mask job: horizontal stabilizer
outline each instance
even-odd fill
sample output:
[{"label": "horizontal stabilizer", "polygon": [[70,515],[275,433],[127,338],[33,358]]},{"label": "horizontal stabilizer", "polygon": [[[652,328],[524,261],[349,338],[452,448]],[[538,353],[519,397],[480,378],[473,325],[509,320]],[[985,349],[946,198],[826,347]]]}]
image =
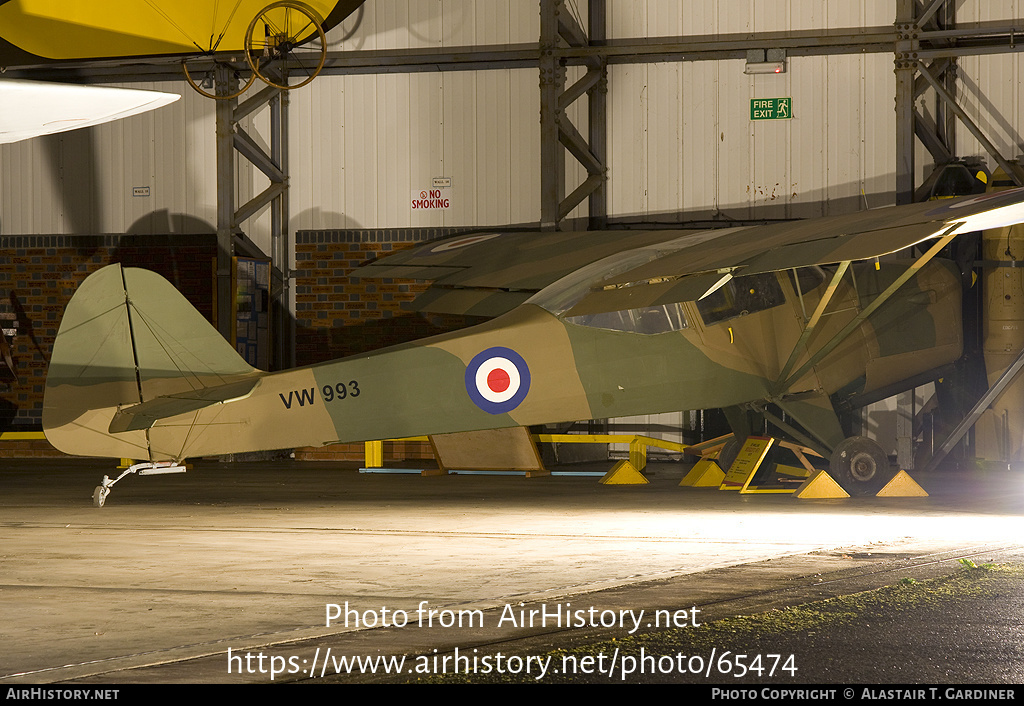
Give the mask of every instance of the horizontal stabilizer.
[{"label": "horizontal stabilizer", "polygon": [[223,404],[244,399],[250,396],[260,382],[259,376],[249,379],[217,386],[163,396],[116,411],[109,427],[109,433],[116,433],[150,428],[159,420],[198,410],[217,404]]}]

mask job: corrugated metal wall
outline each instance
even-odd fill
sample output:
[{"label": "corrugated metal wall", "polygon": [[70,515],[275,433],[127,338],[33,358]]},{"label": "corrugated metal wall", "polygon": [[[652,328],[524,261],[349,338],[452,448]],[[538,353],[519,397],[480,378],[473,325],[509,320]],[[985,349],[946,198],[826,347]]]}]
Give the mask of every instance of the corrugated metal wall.
[{"label": "corrugated metal wall", "polygon": [[[966,57],[959,60],[959,89],[958,102],[1004,157],[1018,158],[1024,150],[1024,101],[1021,84],[1024,79],[1024,55],[1018,53],[978,57]],[[1024,0],[1007,0],[1003,2],[986,2],[980,0],[966,3],[958,9],[958,20],[962,22],[995,22],[1024,17]],[[983,155],[984,151],[979,141],[958,121],[958,151],[965,155]],[[996,166],[991,159],[986,159],[991,168]]]},{"label": "corrugated metal wall", "polygon": [[[487,72],[429,73],[368,76],[322,77],[313,90],[294,93],[291,102],[291,209],[294,229],[443,226],[470,224],[504,224],[537,220],[539,205],[539,100],[536,70],[504,70]],[[413,212],[410,204],[412,190],[430,189],[432,177],[452,178],[452,202],[449,211]]]},{"label": "corrugated metal wall", "polygon": [[[777,217],[810,216],[858,208],[861,187],[868,193],[892,192],[894,185],[894,79],[892,54],[791,58],[785,74],[747,76],[742,60],[618,66],[611,73],[611,209],[616,215],[633,213],[651,217],[683,211],[715,212],[723,209],[741,218],[757,207],[758,214]],[[893,2],[827,3],[811,0],[782,0],[775,2],[689,3],[654,2],[647,4],[611,3],[610,34],[615,37],[708,34],[838,28],[892,24]],[[750,99],[792,97],[792,120],[750,121]]]},{"label": "corrugated metal wall", "polygon": [[[212,101],[200,97],[183,83],[131,84],[135,88],[184,93],[184,99],[159,110],[94,128],[52,135],[5,146],[0,150],[0,234],[47,234],[155,232],[210,232],[216,225],[216,179],[214,117]],[[150,187],[149,197],[132,197],[132,187]]]},{"label": "corrugated metal wall", "polygon": [[[891,54],[791,58],[785,75],[746,76],[742,60],[613,66],[609,82],[610,215],[672,220],[680,213],[786,216],[810,216],[890,203],[894,184],[894,78]],[[480,225],[534,222],[539,219],[539,93],[536,69],[322,77],[290,95],[292,229]],[[216,224],[214,105],[180,82],[148,86],[183,93],[183,100],[159,111],[98,128],[33,140],[0,148],[0,234],[211,231]],[[456,0],[375,0],[331,34],[334,49],[391,49],[535,42],[540,31],[536,2]],[[832,3],[823,0],[609,1],[608,32],[615,38],[871,26],[892,23],[894,0]],[[1024,57],[1020,54],[962,59],[962,103],[1003,152],[1012,158],[1019,151]],[[412,212],[409,195],[439,176],[452,178],[452,207],[443,213]],[[959,10],[961,22],[1021,16],[1021,0],[997,3],[969,0]],[[750,98],[792,97],[794,118],[787,121],[750,121]],[[263,187],[263,176],[240,160],[239,203]],[[265,215],[245,224],[246,231],[264,247],[268,238]],[[585,177],[580,167],[567,157],[567,192]],[[961,154],[982,154],[976,140],[960,128]],[[571,109],[578,126],[585,131],[585,99]],[[133,186],[150,186],[150,196],[132,197]],[[918,169],[923,175],[929,160],[921,148]],[[257,115],[257,134],[267,117]]]},{"label": "corrugated metal wall", "polygon": [[[610,80],[616,100],[611,104],[610,210],[617,215],[674,216],[680,211],[725,212],[741,218],[757,208],[757,216],[808,217],[863,208],[862,189],[868,194],[887,194],[871,200],[870,206],[880,206],[895,186],[895,117],[893,109],[895,86],[891,55],[790,58],[787,73],[780,75],[746,76],[743,60],[613,67]],[[792,97],[793,119],[750,121],[750,99]]]}]

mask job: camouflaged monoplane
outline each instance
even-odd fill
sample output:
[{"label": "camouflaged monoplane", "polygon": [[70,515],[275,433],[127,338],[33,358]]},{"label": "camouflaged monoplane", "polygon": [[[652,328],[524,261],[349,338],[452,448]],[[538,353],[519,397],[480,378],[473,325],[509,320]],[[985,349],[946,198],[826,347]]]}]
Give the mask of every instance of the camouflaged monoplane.
[{"label": "camouflaged monoplane", "polygon": [[[832,458],[832,471],[851,490],[874,487],[886,474],[889,459],[876,443],[859,437],[845,438],[832,403],[837,396],[910,388],[962,354],[961,273],[952,262],[934,257],[959,234],[1024,222],[1024,188],[985,195],[872,210],[851,215],[702,232],[677,231],[478,234],[445,239],[387,257],[364,268],[363,276],[434,280],[417,302],[422,309],[496,316],[471,328],[317,365],[270,373],[251,368],[170,283],[150,271],[111,265],[87,277],[69,303],[54,346],[45,391],[43,426],[50,443],[66,453],[174,463],[189,457],[412,436],[442,434],[691,409],[766,410],[770,402],[786,412],[788,427]],[[914,260],[876,259],[913,246],[925,251]]]}]

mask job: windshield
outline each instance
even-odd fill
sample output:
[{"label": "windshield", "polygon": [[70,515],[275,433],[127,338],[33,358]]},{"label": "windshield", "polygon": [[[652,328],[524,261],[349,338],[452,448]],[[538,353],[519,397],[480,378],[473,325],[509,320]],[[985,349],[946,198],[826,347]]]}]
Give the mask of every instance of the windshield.
[{"label": "windshield", "polygon": [[622,273],[640,266],[658,258],[664,252],[657,248],[649,247],[616,254],[594,262],[565,276],[538,292],[526,302],[539,306],[557,316],[568,310],[592,290],[601,288],[601,283]]},{"label": "windshield", "polygon": [[565,276],[541,290],[526,302],[539,306],[557,316],[565,312],[578,302],[590,291],[601,289],[607,281],[621,274],[688,246],[719,237],[723,234],[739,230],[743,228],[732,228],[706,231],[691,232],[666,242],[614,254],[592,263]]}]

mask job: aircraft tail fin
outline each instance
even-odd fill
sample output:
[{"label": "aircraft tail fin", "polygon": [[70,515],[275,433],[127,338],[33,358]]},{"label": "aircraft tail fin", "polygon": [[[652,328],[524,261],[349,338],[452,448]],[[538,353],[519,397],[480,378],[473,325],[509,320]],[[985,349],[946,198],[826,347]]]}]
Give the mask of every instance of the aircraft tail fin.
[{"label": "aircraft tail fin", "polygon": [[52,351],[44,395],[43,426],[50,442],[59,449],[77,454],[134,458],[145,457],[139,452],[148,449],[147,430],[139,425],[122,424],[123,433],[111,433],[111,422],[121,409],[136,407],[157,398],[188,393],[259,377],[259,371],[250,366],[199,312],[167,281],[151,271],[113,264],[94,273],[83,282],[67,306]]}]

